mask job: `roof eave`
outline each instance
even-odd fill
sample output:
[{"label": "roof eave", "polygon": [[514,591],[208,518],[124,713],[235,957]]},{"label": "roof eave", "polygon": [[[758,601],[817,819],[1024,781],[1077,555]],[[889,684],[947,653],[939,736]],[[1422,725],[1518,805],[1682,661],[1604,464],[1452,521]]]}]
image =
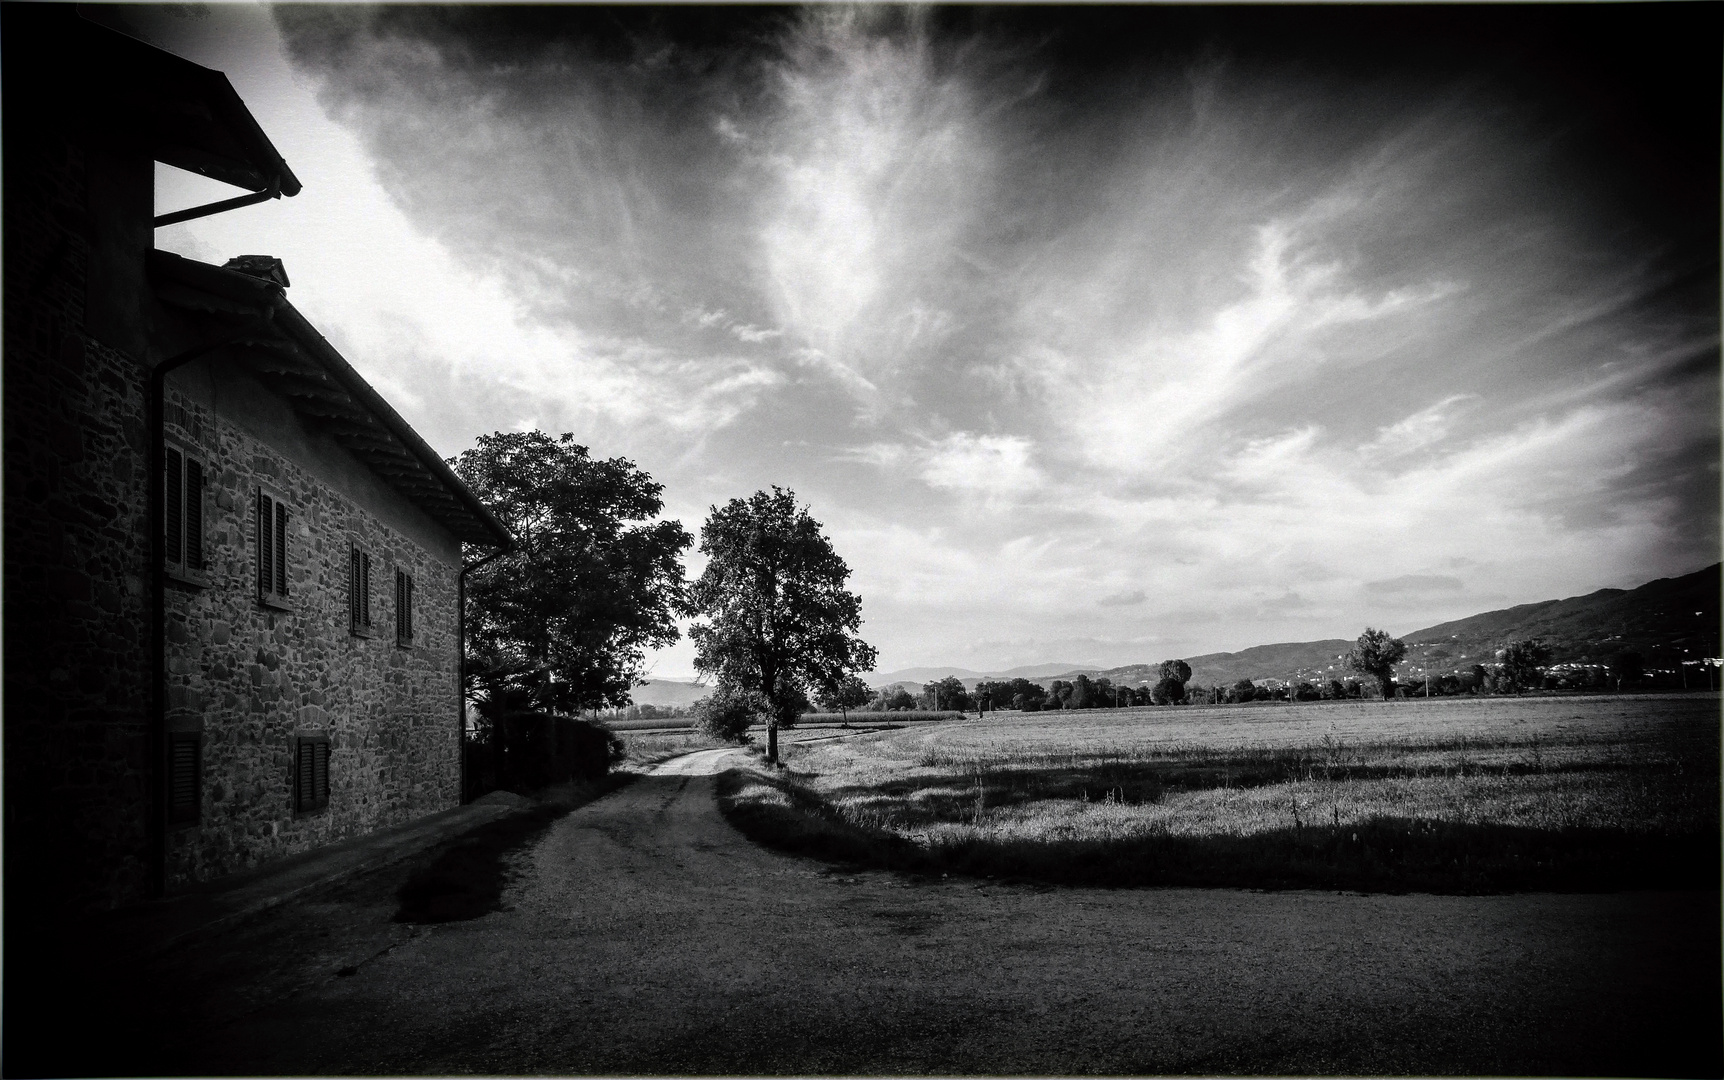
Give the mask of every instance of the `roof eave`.
[{"label": "roof eave", "polygon": [[[168,284],[202,293],[220,303],[204,310],[227,315],[271,313],[270,326],[329,376],[356,406],[379,423],[410,457],[455,501],[497,548],[512,549],[515,540],[505,525],[487,508],[451,468],[291,303],[278,284],[248,275],[188,259],[168,252],[154,251],[151,257],[152,271]],[[164,300],[176,306],[184,306],[184,299],[164,294]],[[452,529],[463,542],[481,542]]]}]

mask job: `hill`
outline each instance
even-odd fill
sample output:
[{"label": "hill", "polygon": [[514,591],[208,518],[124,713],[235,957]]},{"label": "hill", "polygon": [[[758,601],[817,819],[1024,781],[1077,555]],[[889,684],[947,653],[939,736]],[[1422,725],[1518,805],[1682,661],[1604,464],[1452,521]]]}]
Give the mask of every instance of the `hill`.
[{"label": "hill", "polygon": [[[1508,640],[1540,636],[1551,648],[1552,663],[1605,663],[1616,651],[1639,651],[1649,667],[1673,668],[1683,659],[1719,655],[1720,564],[1693,573],[1653,581],[1632,590],[1604,589],[1581,596],[1522,605],[1478,614],[1400,635],[1410,648],[1402,673],[1447,672],[1494,661],[1497,650]],[[1184,658],[1192,668],[1193,685],[1226,685],[1242,679],[1305,680],[1351,677],[1343,659],[1354,642],[1350,639],[1325,639],[1320,641],[1280,643]],[[1155,681],[1159,664],[1134,664],[1111,668],[1050,663],[985,674],[958,668],[914,668],[868,678],[871,684],[881,686],[900,681],[915,684],[955,674],[971,689],[980,679],[1029,678],[1046,686],[1056,678],[1069,681],[1080,673],[1131,685]]]},{"label": "hill", "polygon": [[[1690,658],[1718,654],[1720,564],[1681,577],[1659,579],[1632,590],[1603,589],[1586,595],[1507,608],[1444,623],[1404,635],[1409,646],[1422,646],[1421,652],[1436,659],[1489,657],[1506,639],[1539,636],[1551,647],[1553,662],[1602,662],[1623,649],[1638,651],[1648,662],[1666,666],[1679,662],[1685,649]],[[1446,652],[1448,656],[1434,657],[1434,651]]]}]

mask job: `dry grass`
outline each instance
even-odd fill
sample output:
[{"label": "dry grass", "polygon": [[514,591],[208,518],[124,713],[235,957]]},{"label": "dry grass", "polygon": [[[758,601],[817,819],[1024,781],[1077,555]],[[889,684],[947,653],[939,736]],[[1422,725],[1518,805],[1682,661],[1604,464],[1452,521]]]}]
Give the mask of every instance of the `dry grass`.
[{"label": "dry grass", "polygon": [[916,851],[931,866],[1117,884],[1170,881],[1431,888],[1616,887],[1644,877],[1717,878],[1719,707],[1717,697],[1676,697],[1309,704],[1259,709],[1170,709],[1008,716],[787,749],[787,772],[732,791],[729,808],[786,806],[883,843],[900,865]]}]

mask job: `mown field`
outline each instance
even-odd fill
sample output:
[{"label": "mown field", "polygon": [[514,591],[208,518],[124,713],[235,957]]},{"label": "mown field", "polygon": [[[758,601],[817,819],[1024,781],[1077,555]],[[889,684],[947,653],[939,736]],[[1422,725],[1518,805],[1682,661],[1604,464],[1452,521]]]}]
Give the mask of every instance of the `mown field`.
[{"label": "mown field", "polygon": [[784,748],[785,770],[731,773],[720,788],[732,821],[762,842],[842,861],[914,870],[1101,885],[1183,884],[1439,891],[1717,886],[1719,829],[1719,700],[1716,694],[1596,698],[1474,699],[998,715]]},{"label": "mown field", "polygon": [[[635,766],[651,765],[682,753],[731,745],[701,733],[685,722],[680,721],[632,721],[606,724],[623,740],[626,750],[625,763]],[[951,712],[889,713],[853,713],[846,719],[837,714],[809,714],[801,717],[796,727],[780,730],[780,744],[787,748],[801,742],[819,742],[858,731],[894,730],[909,725],[952,720],[963,715]],[[763,726],[749,728],[750,739],[757,745],[764,745],[767,736]]]}]

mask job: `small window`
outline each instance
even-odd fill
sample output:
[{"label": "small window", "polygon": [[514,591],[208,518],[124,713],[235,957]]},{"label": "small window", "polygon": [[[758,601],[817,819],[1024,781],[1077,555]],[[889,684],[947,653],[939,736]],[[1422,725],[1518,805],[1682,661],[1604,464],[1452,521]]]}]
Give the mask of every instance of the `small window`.
[{"label": "small window", "polygon": [[201,574],[205,566],[203,536],[204,466],[199,460],[174,447],[167,447],[164,463],[164,519],[165,523],[164,562],[169,571],[192,575]]},{"label": "small window", "polygon": [[287,529],[288,509],[283,503],[260,490],[257,494],[255,513],[255,551],[259,600],[263,602],[281,604],[288,599]]},{"label": "small window", "polygon": [[297,740],[295,757],[294,794],[294,812],[307,812],[327,807],[329,784],[329,756],[330,744],[327,737],[302,737]]},{"label": "small window", "polygon": [[195,733],[176,733],[169,734],[169,766],[168,803],[169,819],[173,824],[198,822],[201,812],[201,736]]},{"label": "small window", "polygon": [[411,575],[398,568],[396,575],[396,613],[397,645],[411,645],[413,637],[413,579]]},{"label": "small window", "polygon": [[348,581],[350,626],[353,633],[363,636],[370,636],[372,624],[371,599],[371,562],[369,554],[354,546],[350,551],[349,577]]}]

